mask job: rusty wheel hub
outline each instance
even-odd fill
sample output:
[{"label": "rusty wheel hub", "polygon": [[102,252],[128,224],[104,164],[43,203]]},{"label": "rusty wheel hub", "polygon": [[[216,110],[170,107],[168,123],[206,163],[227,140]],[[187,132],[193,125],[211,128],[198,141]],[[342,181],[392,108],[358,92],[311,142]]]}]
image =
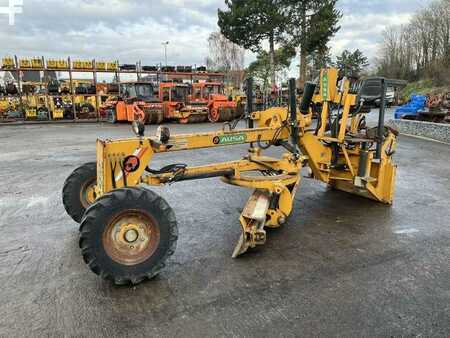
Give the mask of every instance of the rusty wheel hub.
[{"label": "rusty wheel hub", "polygon": [[117,216],[109,223],[104,232],[103,237],[103,242],[106,253],[114,260],[119,263],[126,265],[135,265],[141,263],[149,258],[156,250],[160,241],[160,232],[154,220],[151,216],[140,211],[126,211]]},{"label": "rusty wheel hub", "polygon": [[82,187],[80,191],[80,200],[82,205],[85,209],[94,202],[96,198],[95,193],[95,189],[96,181],[95,179],[93,180],[85,183]]}]

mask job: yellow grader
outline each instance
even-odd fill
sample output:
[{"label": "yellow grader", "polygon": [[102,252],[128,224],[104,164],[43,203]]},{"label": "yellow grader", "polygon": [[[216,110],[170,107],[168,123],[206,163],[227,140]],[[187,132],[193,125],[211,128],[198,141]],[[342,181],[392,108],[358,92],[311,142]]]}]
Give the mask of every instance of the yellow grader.
[{"label": "yellow grader", "polygon": [[[168,257],[174,253],[178,236],[176,216],[167,201],[147,188],[189,180],[218,177],[225,183],[251,189],[253,193],[244,207],[239,219],[242,232],[231,257],[237,257],[249,249],[266,243],[266,228],[277,228],[284,224],[292,211],[294,198],[300,184],[302,167],[310,167],[310,176],[335,188],[388,204],[393,202],[396,171],[392,158],[396,148],[397,133],[384,125],[384,104],[380,109],[378,128],[366,128],[362,122],[363,102],[345,77],[339,78],[337,69],[326,69],[321,72],[319,95],[322,101],[322,111],[316,127],[311,122],[311,103],[317,84],[307,82],[301,104],[297,105],[295,93],[295,79],[290,80],[289,107],[272,108],[265,111],[252,111],[253,105],[252,80],[247,83],[247,129],[238,129],[232,124],[220,131],[194,134],[172,135],[167,127],[160,126],[155,136],[144,136],[144,126],[138,122],[132,123],[136,137],[116,140],[97,140],[97,161],[77,168],[66,180],[63,190],[63,202],[67,212],[76,222],[81,222],[79,243],[84,260],[93,272],[117,284],[136,284],[153,277],[163,268]],[[249,144],[248,153],[240,160],[192,167],[182,164],[170,164],[158,170],[150,167],[153,157],[160,153],[220,147],[237,144]],[[267,157],[263,151],[271,146],[283,147],[285,151],[281,158]],[[381,103],[389,80],[380,79]]]}]

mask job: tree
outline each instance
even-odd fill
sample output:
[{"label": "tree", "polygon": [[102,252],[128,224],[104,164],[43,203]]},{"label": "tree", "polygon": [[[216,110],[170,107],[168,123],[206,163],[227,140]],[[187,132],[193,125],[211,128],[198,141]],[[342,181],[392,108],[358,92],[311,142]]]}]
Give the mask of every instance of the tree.
[{"label": "tree", "polygon": [[273,62],[273,66],[268,52],[264,51],[259,52],[255,61],[251,63],[247,69],[247,75],[251,76],[255,78],[261,82],[264,91],[269,88],[269,84],[273,84],[271,81],[271,77],[274,72],[279,72],[283,70],[288,68],[291,64],[292,60],[296,54],[295,48],[286,47],[275,50],[274,55]]},{"label": "tree", "polygon": [[343,71],[346,76],[359,77],[362,71],[369,65],[368,60],[358,48],[353,52],[346,50],[343,51],[340,56],[337,56],[336,61],[336,66],[339,70]]},{"label": "tree", "polygon": [[338,23],[342,15],[336,8],[336,4],[337,0],[284,0],[286,11],[285,15],[288,19],[287,33],[284,40],[286,44],[300,47],[300,85],[303,86],[306,80],[307,68],[307,58],[311,53],[323,51],[330,39],[340,28]]},{"label": "tree", "polygon": [[306,61],[307,65],[307,75],[309,79],[314,79],[318,77],[321,69],[329,67],[333,65],[333,63],[330,49],[328,46],[324,46],[324,47],[320,49],[309,54]]},{"label": "tree", "polygon": [[218,23],[222,34],[231,41],[245,48],[259,53],[265,40],[269,45],[269,60],[271,64],[271,82],[275,84],[275,52],[276,44],[286,48],[293,48],[300,47],[300,82],[304,83],[306,79],[306,59],[309,54],[324,48],[329,40],[340,28],[337,24],[342,15],[336,8],[336,0],[225,0],[228,10],[218,10],[219,18]]},{"label": "tree", "polygon": [[383,39],[379,50],[377,62],[378,74],[383,76],[401,78],[414,81],[424,78],[429,78],[433,80],[436,85],[444,85],[450,83],[450,72],[448,67],[450,62],[450,0],[435,0],[426,7],[416,13],[408,24],[398,27],[388,27],[383,34]]},{"label": "tree", "polygon": [[232,42],[256,53],[261,52],[264,40],[269,42],[269,60],[271,65],[271,78],[272,84],[275,84],[275,44],[280,41],[282,36],[285,31],[286,18],[283,12],[283,2],[287,0],[225,0],[227,9],[223,11],[218,9],[218,24],[223,35]]},{"label": "tree", "polygon": [[214,32],[210,34],[208,41],[209,50],[208,63],[208,68],[217,71],[228,72],[233,71],[244,70],[244,60],[245,50],[236,44],[235,44],[229,40],[219,32]]}]

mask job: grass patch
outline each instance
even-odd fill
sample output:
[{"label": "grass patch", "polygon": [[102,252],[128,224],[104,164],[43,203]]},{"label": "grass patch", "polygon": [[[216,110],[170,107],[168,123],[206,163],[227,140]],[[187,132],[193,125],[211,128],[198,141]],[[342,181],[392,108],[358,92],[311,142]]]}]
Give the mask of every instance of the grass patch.
[{"label": "grass patch", "polygon": [[424,79],[426,80],[421,80],[416,82],[412,82],[407,85],[401,92],[400,95],[403,100],[408,100],[413,94],[424,95],[431,93],[435,87],[433,85],[433,81],[428,79]]},{"label": "grass patch", "polygon": [[400,93],[400,98],[405,101],[409,100],[411,96],[415,94],[420,95],[424,95],[431,94],[433,95],[438,94],[444,94],[450,91],[450,86],[437,87],[433,85],[433,81],[430,79],[426,79],[418,81],[409,83]]}]

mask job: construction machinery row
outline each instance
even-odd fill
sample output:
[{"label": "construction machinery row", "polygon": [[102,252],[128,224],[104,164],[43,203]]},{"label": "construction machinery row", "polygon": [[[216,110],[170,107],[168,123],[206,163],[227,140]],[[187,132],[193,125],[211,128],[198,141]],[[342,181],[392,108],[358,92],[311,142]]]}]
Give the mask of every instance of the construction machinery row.
[{"label": "construction machinery row", "polygon": [[163,120],[170,121],[177,121],[181,123],[209,122],[221,122],[234,120],[242,116],[244,109],[241,100],[236,101],[224,94],[224,83],[216,82],[198,82],[191,84],[181,82],[169,81],[160,83],[158,89],[150,82],[133,82],[121,83],[120,94],[107,100],[101,108],[101,114],[107,116],[109,121],[114,123],[121,121],[131,122],[136,120],[146,124],[160,124]]},{"label": "construction machinery row", "polygon": [[141,61],[131,64],[121,64],[118,60],[114,61],[105,61],[81,59],[70,60],[72,58],[62,59],[58,59],[52,58],[47,60],[43,57],[22,58],[7,56],[2,59],[2,63],[0,66],[0,70],[14,70],[18,69],[25,70],[50,70],[67,71],[71,70],[76,71],[87,71],[108,72],[113,72],[117,71],[128,72],[151,73],[184,73],[188,74],[193,73],[208,73],[207,67],[194,65],[163,66],[162,64],[152,65],[142,65]]},{"label": "construction machinery row", "polygon": [[[46,93],[37,89],[43,84],[27,84],[21,98],[17,97],[17,89],[14,84],[9,84],[8,89],[14,88],[13,92],[7,92],[0,87],[0,116],[8,119],[25,117],[30,120],[67,119],[74,119],[75,113],[78,119],[96,118],[96,107],[99,103],[99,117],[114,123],[122,121],[131,122],[135,120],[150,124],[158,124],[164,120],[177,121],[181,123],[206,122],[218,122],[231,121],[243,115],[243,105],[240,99],[234,100],[225,94],[223,82],[197,82],[192,84],[172,81],[168,82],[161,82],[156,88],[152,82],[136,81],[124,82],[119,85],[115,85],[116,90],[111,90],[112,84],[97,84],[97,87],[104,85],[110,89],[101,92],[91,85],[88,80],[76,80],[75,95],[72,95],[64,82],[56,83],[50,81]],[[21,102],[23,111],[19,107]]]},{"label": "construction machinery row", "polygon": [[[237,104],[229,100],[223,92],[224,73],[208,72],[205,66],[176,66],[142,66],[140,61],[135,64],[121,64],[109,61],[59,59],[29,58],[20,59],[16,57],[3,57],[0,71],[3,76],[3,86],[0,78],[0,121],[26,120],[89,119],[120,121],[131,121],[138,117],[148,123],[158,123],[162,118],[179,121],[183,123],[210,120],[215,122],[234,119],[237,115],[236,110]],[[194,88],[201,88],[200,97],[193,98]],[[205,91],[211,88],[214,90],[214,97]],[[120,76],[137,79],[122,81]],[[98,75],[103,77],[103,83],[98,81]],[[159,101],[164,109],[162,110],[155,101]],[[143,94],[135,91],[144,90]],[[152,87],[148,91],[144,87]],[[67,75],[65,79],[59,78]],[[116,114],[110,114],[114,110]]]},{"label": "construction machinery row", "polygon": [[101,100],[101,96],[97,98],[95,86],[93,91],[87,91],[86,88],[92,87],[89,80],[77,80],[73,82],[76,86],[72,96],[67,81],[60,81],[52,80],[47,83],[39,82],[28,82],[22,84],[22,90],[20,94],[16,85],[11,82],[7,83],[5,87],[0,86],[0,119],[7,120],[21,119],[32,120],[44,120],[73,119],[76,115],[78,119],[91,119],[96,118],[95,108],[97,104],[97,99]]}]

